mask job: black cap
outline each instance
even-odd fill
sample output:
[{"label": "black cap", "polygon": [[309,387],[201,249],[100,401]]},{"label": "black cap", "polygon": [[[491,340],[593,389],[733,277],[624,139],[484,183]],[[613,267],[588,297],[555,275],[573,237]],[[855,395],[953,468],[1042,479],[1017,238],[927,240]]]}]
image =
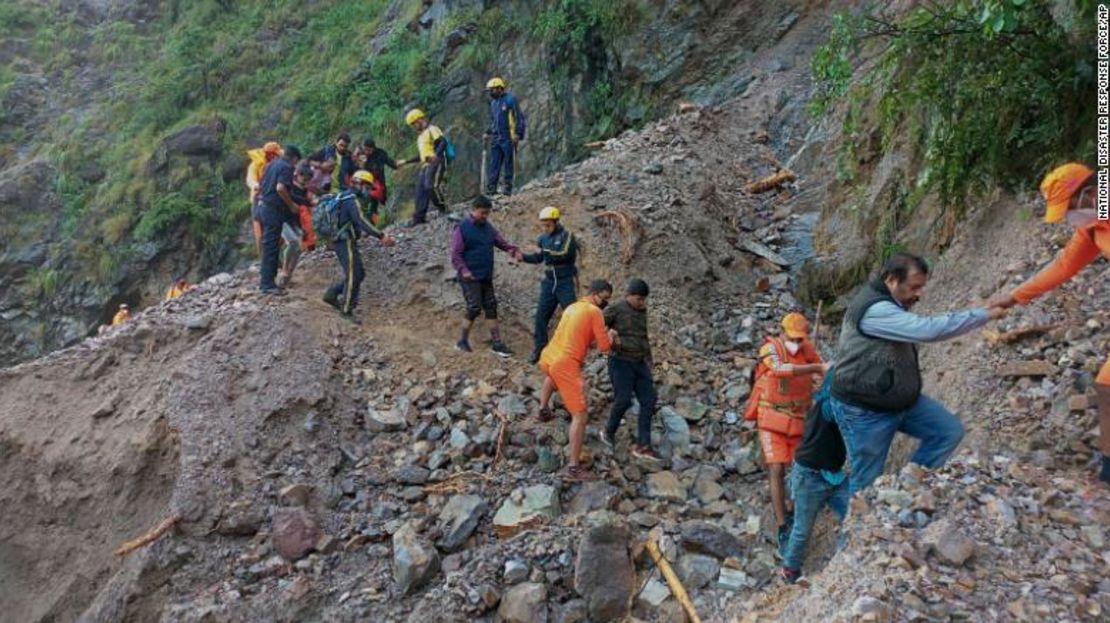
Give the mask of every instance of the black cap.
[{"label": "black cap", "polygon": [[627,294],[631,295],[648,297],[650,290],[648,285],[643,279],[635,278],[630,280],[627,286]]},{"label": "black cap", "polygon": [[287,158],[293,158],[300,159],[302,158],[302,154],[298,146],[291,144],[287,144],[283,146],[284,156]]},{"label": "black cap", "polygon": [[612,292],[613,288],[609,282],[603,279],[596,279],[591,282],[589,288],[589,294],[597,294],[603,292]]},{"label": "black cap", "polygon": [[492,209],[492,202],[486,195],[480,194],[472,201],[473,208],[478,209]]}]

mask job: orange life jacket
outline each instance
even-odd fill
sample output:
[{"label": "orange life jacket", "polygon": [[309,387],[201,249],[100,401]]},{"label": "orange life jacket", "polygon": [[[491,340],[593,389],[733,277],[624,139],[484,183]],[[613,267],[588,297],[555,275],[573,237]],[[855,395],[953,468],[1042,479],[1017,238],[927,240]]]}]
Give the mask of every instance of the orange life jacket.
[{"label": "orange life jacket", "polygon": [[[803,435],[805,415],[811,405],[814,388],[812,375],[774,376],[761,357],[756,370],[756,378],[746,415],[750,419],[749,413],[754,411],[758,429],[794,437]],[[764,345],[770,344],[781,363],[797,366],[821,362],[820,358],[808,341],[804,341],[796,354],[790,355],[781,339],[768,337]]]}]

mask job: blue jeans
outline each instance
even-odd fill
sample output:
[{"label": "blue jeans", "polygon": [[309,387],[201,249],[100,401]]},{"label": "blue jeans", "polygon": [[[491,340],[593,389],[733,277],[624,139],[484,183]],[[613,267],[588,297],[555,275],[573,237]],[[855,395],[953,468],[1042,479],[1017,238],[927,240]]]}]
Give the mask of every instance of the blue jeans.
[{"label": "blue jeans", "polygon": [[836,485],[830,484],[822,475],[820,471],[795,463],[792,467],[789,477],[790,493],[795,505],[793,526],[783,558],[783,566],[794,569],[802,569],[809,538],[818,515],[827,504],[842,522],[846,514],[849,500],[848,481],[845,480]]},{"label": "blue jeans", "polygon": [[846,445],[850,465],[849,490],[852,495],[869,486],[881,475],[895,432],[902,432],[921,441],[910,460],[928,469],[942,466],[956,449],[964,434],[964,428],[959,419],[938,402],[922,394],[914,405],[905,410],[897,412],[878,412],[839,401],[834,397],[830,397],[830,406]]}]

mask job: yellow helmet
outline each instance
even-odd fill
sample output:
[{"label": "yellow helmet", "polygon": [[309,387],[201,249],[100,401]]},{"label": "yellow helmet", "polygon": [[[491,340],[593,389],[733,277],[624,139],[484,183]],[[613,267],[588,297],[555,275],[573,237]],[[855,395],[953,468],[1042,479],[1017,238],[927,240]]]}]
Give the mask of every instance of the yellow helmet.
[{"label": "yellow helmet", "polygon": [[544,208],[540,211],[539,218],[541,220],[558,220],[562,217],[559,209],[553,206],[549,206]]},{"label": "yellow helmet", "polygon": [[494,77],[488,81],[486,87],[487,89],[498,88],[506,88],[506,84],[504,80],[500,77]]},{"label": "yellow helmet", "polygon": [[352,176],[354,180],[358,180],[369,184],[373,183],[374,179],[373,174],[365,170],[358,170]]},{"label": "yellow helmet", "polygon": [[409,125],[413,125],[417,120],[422,119],[426,117],[425,112],[418,108],[414,108],[407,113],[405,117],[405,122]]}]

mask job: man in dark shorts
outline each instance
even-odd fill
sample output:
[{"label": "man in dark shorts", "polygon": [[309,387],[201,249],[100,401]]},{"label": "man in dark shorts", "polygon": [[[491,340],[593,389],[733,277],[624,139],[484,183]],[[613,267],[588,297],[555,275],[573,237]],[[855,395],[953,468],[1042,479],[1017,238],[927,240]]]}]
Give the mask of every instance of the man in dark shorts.
[{"label": "man in dark shorts", "polygon": [[523,256],[521,250],[507,241],[488,220],[492,205],[491,201],[482,194],[474,199],[469,215],[453,229],[451,241],[451,264],[456,268],[466,303],[466,313],[457,349],[464,352],[470,352],[469,335],[475,319],[484,311],[490,330],[493,352],[502,357],[508,357],[513,354],[502,341],[497,316],[497,301],[493,283],[494,261],[494,248],[504,250],[519,262]]}]

